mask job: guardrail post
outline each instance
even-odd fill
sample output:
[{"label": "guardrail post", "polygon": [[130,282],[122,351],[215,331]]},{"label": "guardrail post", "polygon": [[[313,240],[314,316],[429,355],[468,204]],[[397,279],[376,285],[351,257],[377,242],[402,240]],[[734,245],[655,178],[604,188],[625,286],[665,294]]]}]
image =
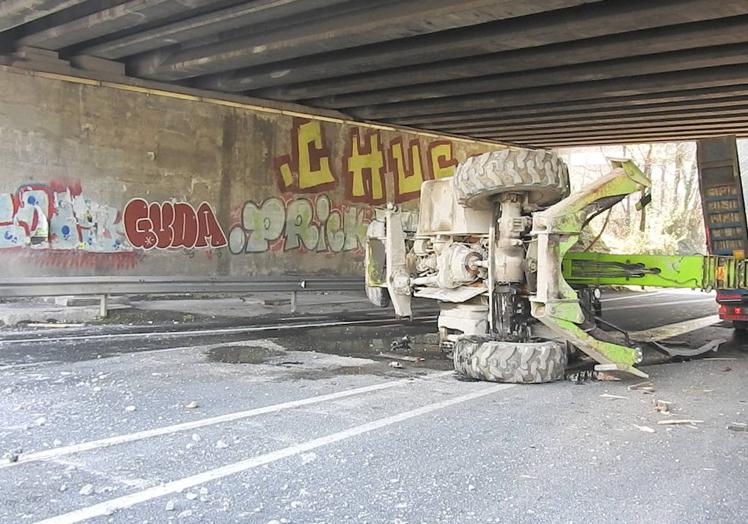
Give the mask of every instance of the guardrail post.
[{"label": "guardrail post", "polygon": [[104,294],[100,296],[100,317],[105,318],[107,317],[108,311],[108,295]]}]

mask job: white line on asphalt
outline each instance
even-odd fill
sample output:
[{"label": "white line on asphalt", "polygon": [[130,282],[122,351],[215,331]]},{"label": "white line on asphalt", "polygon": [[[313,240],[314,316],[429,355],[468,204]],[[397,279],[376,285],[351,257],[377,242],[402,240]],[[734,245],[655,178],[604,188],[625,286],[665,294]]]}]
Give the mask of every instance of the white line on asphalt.
[{"label": "white line on asphalt", "polygon": [[[353,325],[379,324],[386,325],[396,323],[396,319],[372,319],[370,320],[340,321],[334,321],[323,323],[291,324],[235,328],[228,328],[201,330],[193,330],[141,333],[120,333],[97,335],[82,335],[47,338],[43,337],[35,338],[0,340],[0,345],[11,343],[61,342],[83,340],[95,340],[125,338],[144,338],[160,336],[166,338],[171,338],[187,336],[240,333],[247,333],[273,331],[281,331],[304,328],[320,328]],[[412,321],[430,321],[437,320],[436,316],[412,318]]]},{"label": "white line on asphalt", "polygon": [[685,300],[665,302],[641,304],[611,307],[609,308],[603,308],[603,312],[632,309],[645,309],[655,307],[690,304],[710,301],[714,303],[716,308],[716,303],[714,297],[706,297],[708,298],[703,298],[691,300]]},{"label": "white line on asphalt", "polygon": [[649,292],[645,293],[637,293],[632,295],[628,295],[619,297],[605,298],[601,299],[601,302],[604,303],[622,300],[628,300],[634,298],[639,298],[651,296],[661,294],[658,292]]},{"label": "white line on asphalt", "polygon": [[629,337],[636,340],[645,341],[657,341],[662,340],[700,329],[720,322],[720,318],[717,314],[708,316],[656,327],[648,330],[629,332]]},{"label": "white line on asphalt", "polygon": [[2,371],[19,368],[30,368],[37,367],[49,364],[59,364],[61,361],[45,361],[43,362],[25,363],[0,366],[0,371]]},{"label": "white line on asphalt", "polygon": [[163,496],[183,491],[192,487],[240,473],[268,464],[395,424],[458,404],[483,397],[511,387],[514,384],[501,384],[483,388],[474,392],[373,421],[322,437],[220,467],[114,499],[40,521],[36,524],[73,524],[97,517],[109,515],[115,511],[128,508]]},{"label": "white line on asphalt", "polygon": [[[61,447],[20,455],[17,461],[0,464],[0,470],[30,462],[54,459],[64,456],[150,438],[248,418],[314,404],[382,390],[413,382],[408,378],[371,385],[337,392],[248,410],[167,426]],[[443,377],[454,373],[452,370],[429,375],[422,380]]]}]

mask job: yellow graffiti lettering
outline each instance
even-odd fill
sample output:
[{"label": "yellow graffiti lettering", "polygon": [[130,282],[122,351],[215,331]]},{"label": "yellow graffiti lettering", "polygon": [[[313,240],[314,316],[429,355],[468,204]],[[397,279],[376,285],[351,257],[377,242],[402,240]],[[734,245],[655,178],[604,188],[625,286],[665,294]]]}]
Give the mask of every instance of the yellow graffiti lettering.
[{"label": "yellow graffiti lettering", "polygon": [[457,162],[453,157],[452,144],[449,142],[434,142],[429,147],[429,157],[432,175],[434,179],[439,179],[453,176]]},{"label": "yellow graffiti lettering", "polygon": [[294,178],[293,173],[290,166],[287,163],[279,165],[279,169],[284,187],[288,188],[288,187],[292,186],[294,182]]},{"label": "yellow graffiti lettering", "polygon": [[[385,194],[383,175],[385,168],[385,160],[378,133],[372,133],[365,137],[364,145],[360,144],[358,131],[351,133],[350,153],[345,163],[347,174],[350,178],[350,197],[356,201],[363,201],[380,202],[384,200]],[[368,138],[368,144],[365,143]]]},{"label": "yellow graffiti lettering", "polygon": [[325,147],[320,122],[314,120],[299,124],[297,138],[298,142],[298,159],[299,189],[304,190],[335,183],[336,180],[331,171],[329,155]]},{"label": "yellow graffiti lettering", "polygon": [[410,142],[408,149],[408,158],[406,162],[402,141],[398,140],[391,143],[390,150],[390,155],[395,172],[396,190],[396,201],[401,202],[406,201],[416,197],[419,194],[421,185],[424,180],[421,158],[421,150],[420,143],[416,140]]}]

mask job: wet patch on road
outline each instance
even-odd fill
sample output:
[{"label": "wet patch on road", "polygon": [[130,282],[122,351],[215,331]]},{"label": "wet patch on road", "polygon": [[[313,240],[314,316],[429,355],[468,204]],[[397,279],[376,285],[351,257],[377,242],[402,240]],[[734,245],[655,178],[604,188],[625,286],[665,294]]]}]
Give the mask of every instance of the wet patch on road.
[{"label": "wet patch on road", "polygon": [[[399,365],[388,370],[423,368],[444,370],[451,369],[452,363],[443,352],[439,346],[438,334],[434,332],[434,325],[370,327],[363,326],[317,329],[310,329],[298,334],[273,339],[273,341],[290,351],[309,351],[340,356],[371,359],[381,364],[398,363]],[[343,370],[337,374],[353,373],[353,370]],[[367,366],[361,373],[370,371]],[[370,370],[376,371],[374,366]]]},{"label": "wet patch on road", "polygon": [[211,348],[207,353],[208,359],[215,362],[219,362],[235,364],[263,364],[275,358],[286,355],[285,351],[259,346],[249,346],[243,345],[229,344]]},{"label": "wet patch on road", "polygon": [[413,325],[408,327],[398,326],[379,327],[371,326],[342,326],[338,328],[305,329],[283,337],[218,345],[207,350],[206,355],[209,362],[243,365],[260,365],[284,368],[284,373],[276,380],[323,380],[342,376],[375,375],[400,378],[427,373],[432,370],[452,370],[452,362],[440,349],[438,339],[432,325]]}]

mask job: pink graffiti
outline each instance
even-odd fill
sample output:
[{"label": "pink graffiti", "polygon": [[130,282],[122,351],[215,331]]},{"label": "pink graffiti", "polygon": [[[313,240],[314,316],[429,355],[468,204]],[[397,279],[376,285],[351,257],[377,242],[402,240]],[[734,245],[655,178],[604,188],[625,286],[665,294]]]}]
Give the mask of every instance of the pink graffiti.
[{"label": "pink graffiti", "polygon": [[124,210],[123,219],[126,237],[135,248],[149,249],[222,247],[227,245],[227,239],[210,204],[204,202],[195,210],[190,204],[182,202],[149,203],[143,199],[135,198],[128,202]]}]

